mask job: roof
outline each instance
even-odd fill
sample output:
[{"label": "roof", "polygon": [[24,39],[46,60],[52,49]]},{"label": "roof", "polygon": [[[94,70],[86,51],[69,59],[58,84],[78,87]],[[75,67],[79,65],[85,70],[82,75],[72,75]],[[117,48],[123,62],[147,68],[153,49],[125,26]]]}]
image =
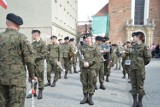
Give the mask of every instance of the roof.
[{"label": "roof", "polygon": [[103,16],[107,15],[109,11],[108,12],[109,8],[109,3],[107,3],[102,9],[97,12],[94,16]]}]

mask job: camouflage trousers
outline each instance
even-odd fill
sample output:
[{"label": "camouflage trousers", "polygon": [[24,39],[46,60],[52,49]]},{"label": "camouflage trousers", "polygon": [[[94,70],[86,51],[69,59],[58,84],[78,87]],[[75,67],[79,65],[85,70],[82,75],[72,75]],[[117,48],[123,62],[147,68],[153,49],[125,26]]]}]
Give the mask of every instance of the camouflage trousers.
[{"label": "camouflage trousers", "polygon": [[0,83],[0,107],[24,107],[26,92],[26,88],[22,87],[13,86],[3,85]]},{"label": "camouflage trousers", "polygon": [[96,75],[94,79],[94,83],[98,82],[97,81],[98,74],[99,76],[99,83],[103,83],[104,81],[104,62],[100,62],[96,64],[96,69],[95,73]]},{"label": "camouflage trousers", "polygon": [[133,95],[137,94],[141,95],[145,95],[144,86],[145,74],[145,70],[141,69],[135,69],[130,71],[131,78],[132,92]]},{"label": "camouflage trousers", "polygon": [[59,77],[60,69],[55,61],[51,62],[48,61],[47,64],[47,80],[51,80],[51,72],[54,71],[55,76],[54,77],[54,81],[57,81]]},{"label": "camouflage trousers", "polygon": [[72,65],[73,67],[73,70],[76,71],[77,58],[77,56],[74,56],[70,63],[71,65],[70,65],[72,69]]},{"label": "camouflage trousers", "polygon": [[110,61],[104,61],[104,73],[106,76],[110,76],[111,66],[112,65],[108,62]]},{"label": "camouflage trousers", "polygon": [[63,57],[63,62],[64,68],[66,71],[64,72],[68,73],[70,71],[71,73],[71,69],[70,58],[67,58]]},{"label": "camouflage trousers", "polygon": [[44,89],[44,65],[36,65],[36,76],[38,79],[38,88],[40,89]]},{"label": "camouflage trousers", "polygon": [[122,58],[121,57],[117,57],[115,62],[116,66],[116,69],[121,69],[121,62]]},{"label": "camouflage trousers", "polygon": [[82,70],[80,76],[80,80],[82,84],[83,93],[93,94],[91,95],[93,95],[95,91],[94,84],[93,83],[95,75],[95,71],[92,69],[82,68]]},{"label": "camouflage trousers", "polygon": [[122,65],[123,71],[122,70],[123,75],[126,75],[126,72],[130,78],[130,66],[129,65],[125,65],[125,61],[122,61]]}]

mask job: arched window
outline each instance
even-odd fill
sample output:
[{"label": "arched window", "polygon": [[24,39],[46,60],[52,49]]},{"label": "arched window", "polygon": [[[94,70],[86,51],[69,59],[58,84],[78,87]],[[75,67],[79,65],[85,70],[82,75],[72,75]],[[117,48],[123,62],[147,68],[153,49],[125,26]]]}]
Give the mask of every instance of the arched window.
[{"label": "arched window", "polygon": [[134,25],[144,25],[144,19],[145,5],[145,0],[135,0],[135,9],[134,13],[135,11],[134,15],[135,13],[134,18]]}]

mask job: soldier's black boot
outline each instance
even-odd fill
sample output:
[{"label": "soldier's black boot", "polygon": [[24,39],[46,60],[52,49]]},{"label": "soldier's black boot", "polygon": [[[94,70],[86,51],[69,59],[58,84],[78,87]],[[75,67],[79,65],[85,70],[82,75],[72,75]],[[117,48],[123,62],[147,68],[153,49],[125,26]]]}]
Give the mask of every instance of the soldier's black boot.
[{"label": "soldier's black boot", "polygon": [[137,95],[133,95],[133,103],[132,107],[137,107],[138,106],[137,103]]},{"label": "soldier's black boot", "polygon": [[65,72],[64,79],[68,79],[67,75],[68,73],[69,72]]},{"label": "soldier's black boot", "polygon": [[109,82],[109,76],[106,76],[106,82]]},{"label": "soldier's black boot", "polygon": [[98,90],[97,84],[95,82],[94,85],[95,90]]},{"label": "soldier's black boot", "polygon": [[43,92],[42,94],[43,90],[44,89],[39,89],[38,95],[37,99],[42,99],[43,95],[42,97]]},{"label": "soldier's black boot", "polygon": [[139,95],[138,98],[138,107],[143,107],[142,101],[143,97],[143,95]]},{"label": "soldier's black boot", "polygon": [[100,89],[105,90],[106,89],[104,85],[102,84],[104,83],[100,83]]},{"label": "soldier's black boot", "polygon": [[51,86],[51,87],[55,87],[56,85],[56,81],[54,80]]},{"label": "soldier's black boot", "polygon": [[50,80],[47,81],[49,82],[44,85],[46,86],[50,86],[51,84]]},{"label": "soldier's black boot", "polygon": [[88,101],[89,105],[94,105],[94,103],[92,99],[92,94],[89,94],[89,96]]},{"label": "soldier's black boot", "polygon": [[84,93],[84,98],[80,103],[80,104],[84,104],[88,102],[88,93]]}]

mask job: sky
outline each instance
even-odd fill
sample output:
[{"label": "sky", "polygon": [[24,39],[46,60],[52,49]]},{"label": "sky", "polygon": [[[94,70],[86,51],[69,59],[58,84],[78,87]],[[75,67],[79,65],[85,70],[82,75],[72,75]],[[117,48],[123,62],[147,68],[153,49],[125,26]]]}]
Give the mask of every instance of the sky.
[{"label": "sky", "polygon": [[78,0],[78,21],[87,21],[91,18],[88,18],[95,14],[108,3],[108,0]]}]

